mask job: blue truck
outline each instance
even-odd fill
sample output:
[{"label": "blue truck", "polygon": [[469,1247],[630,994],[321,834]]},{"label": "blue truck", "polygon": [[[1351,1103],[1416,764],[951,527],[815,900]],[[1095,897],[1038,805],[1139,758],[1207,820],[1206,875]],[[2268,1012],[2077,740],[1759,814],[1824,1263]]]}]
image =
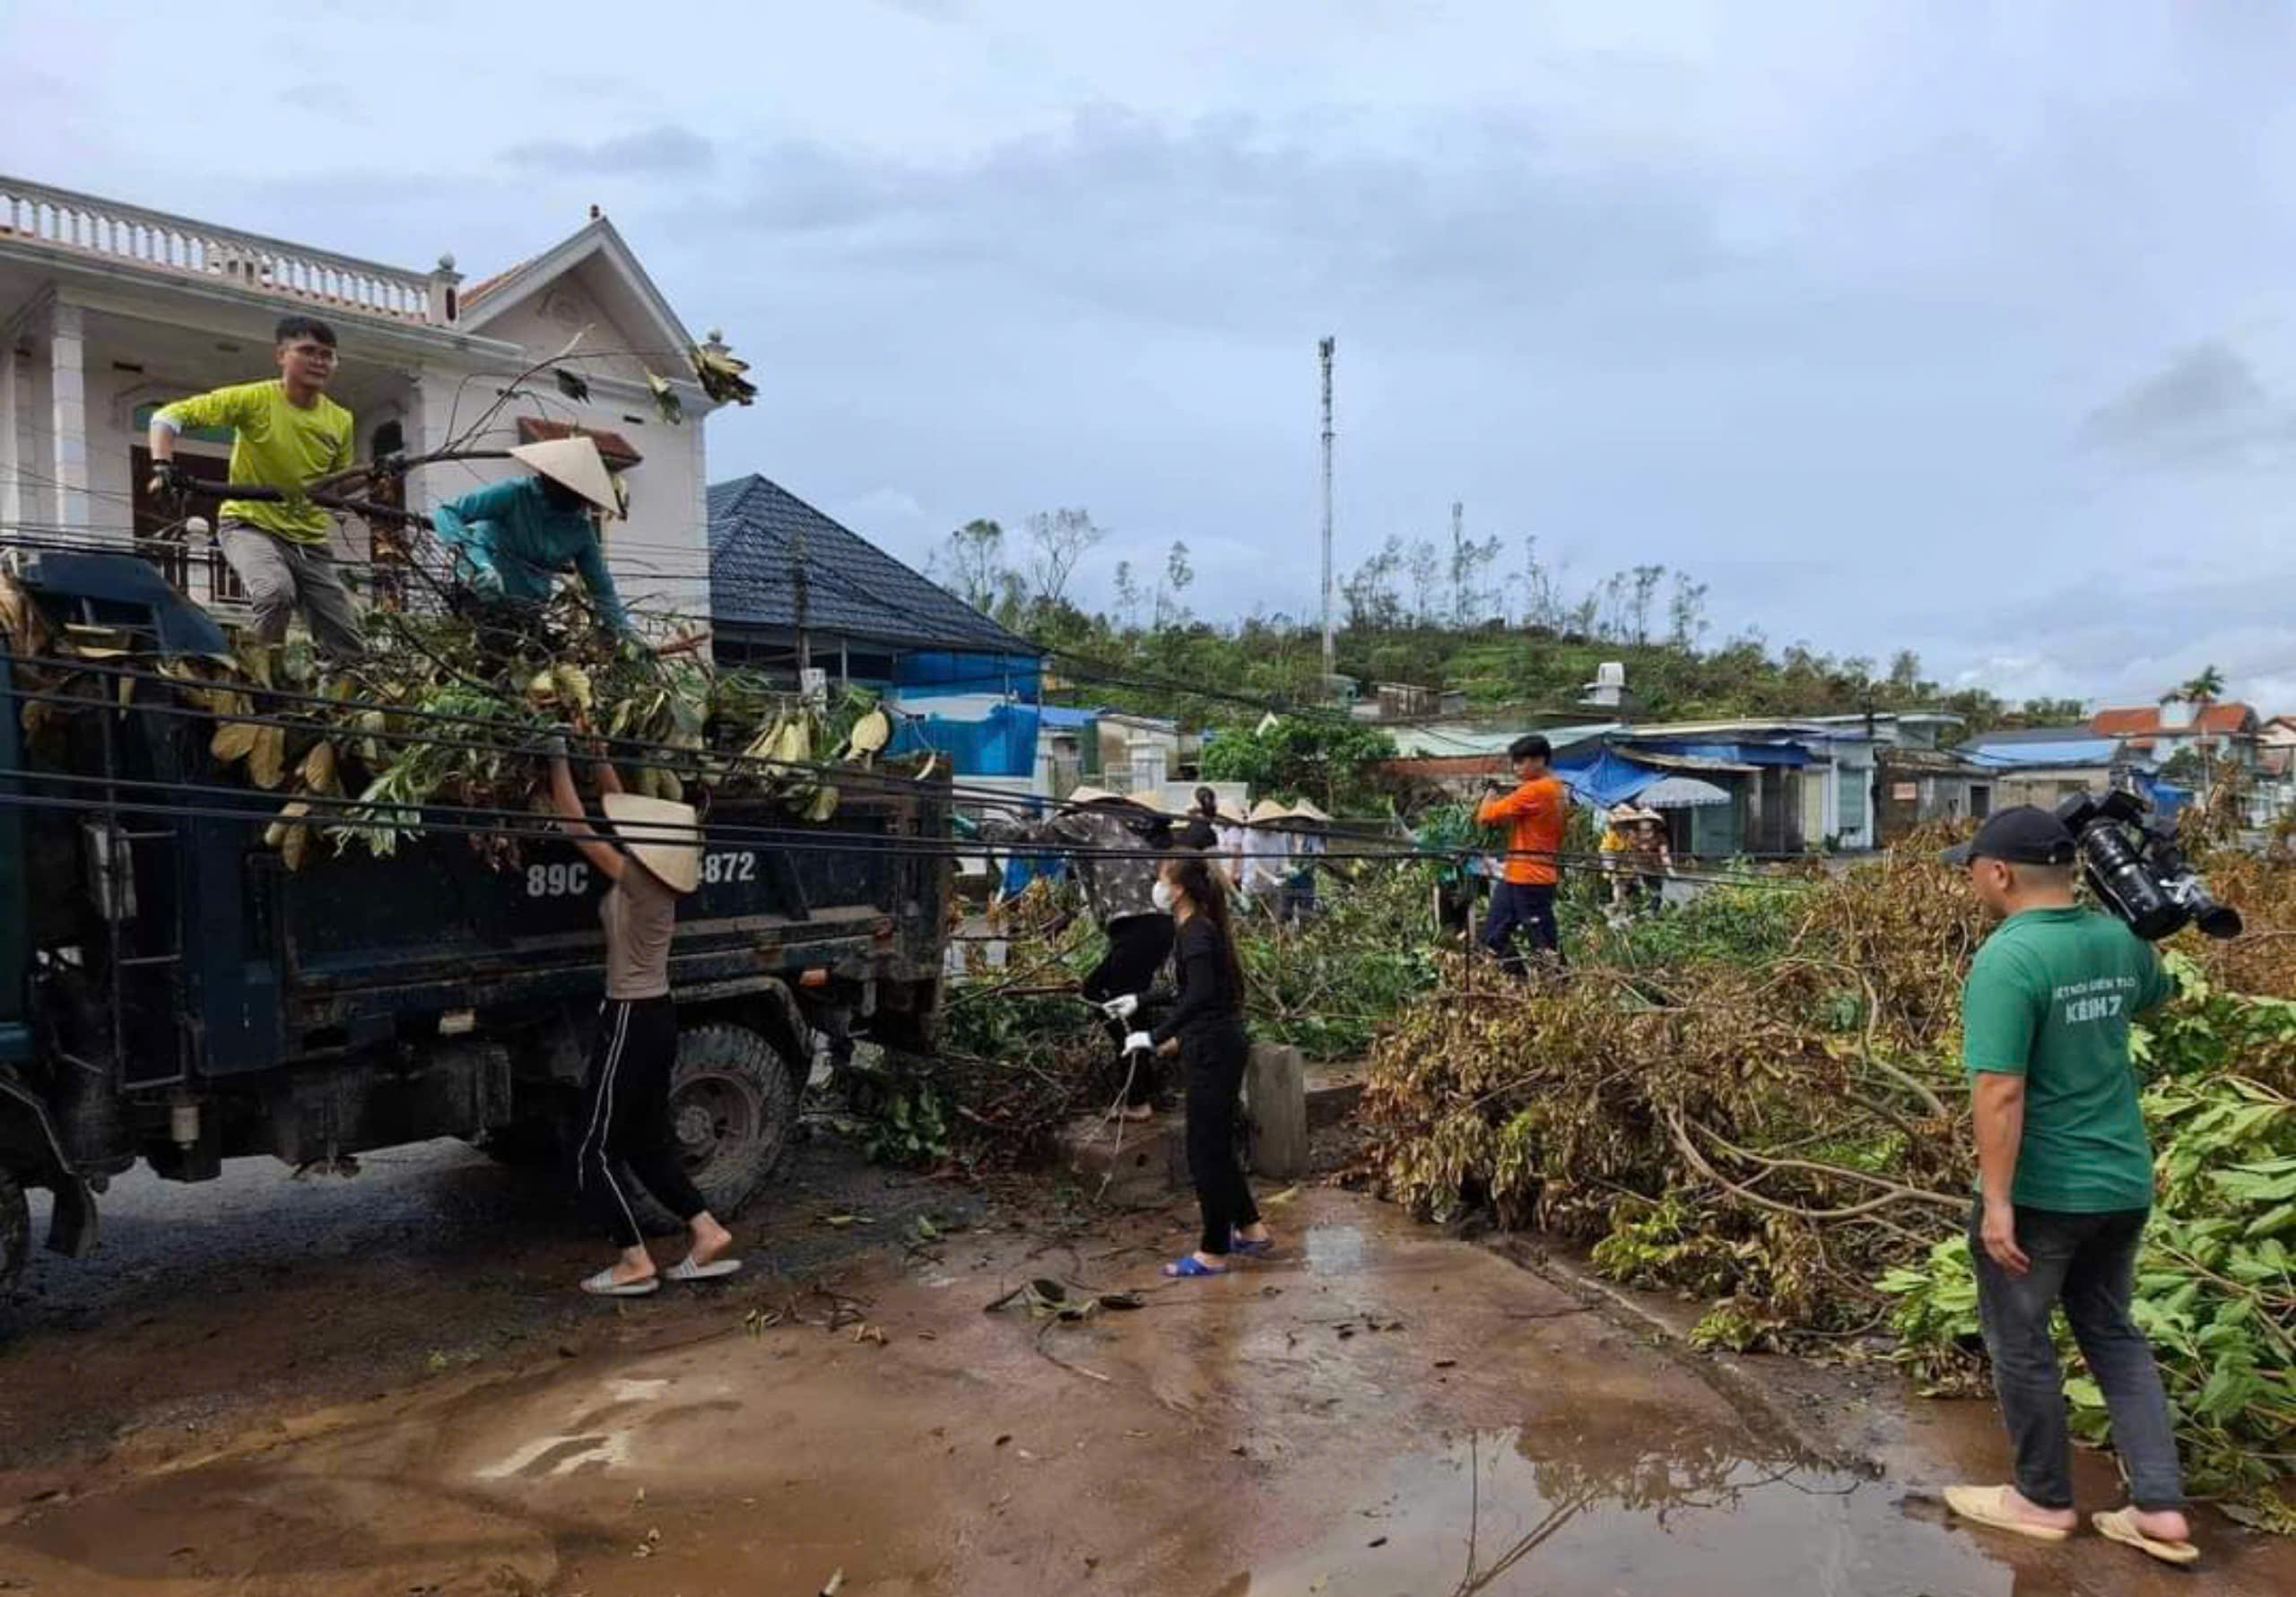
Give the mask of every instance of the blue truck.
[{"label": "blue truck", "polygon": [[[0,657],[0,1298],[23,1268],[30,1242],[29,1188],[54,1193],[48,1245],[76,1258],[97,1245],[99,1198],[109,1179],[143,1160],[163,1179],[208,1180],[228,1158],[269,1154],[293,1166],[348,1168],[358,1152],[440,1137],[461,1137],[509,1159],[542,1162],[566,1148],[603,974],[597,881],[570,844],[526,840],[515,869],[494,869],[464,834],[421,831],[386,858],[317,846],[294,872],[262,840],[274,794],[221,795],[205,724],[170,711],[172,689],[141,674],[109,679],[35,742],[23,733],[27,660]],[[682,905],[671,966],[682,1029],[672,1110],[689,1167],[714,1210],[735,1213],[767,1183],[788,1150],[815,1048],[840,1057],[858,1037],[915,1054],[932,1047],[952,881],[945,851],[917,844],[948,837],[946,784],[891,783],[848,794],[830,821],[808,827],[772,803],[721,802],[709,812],[701,889]],[[222,653],[221,629],[146,562],[129,554],[45,551],[22,560],[14,579],[49,621],[127,630],[143,657]]]}]

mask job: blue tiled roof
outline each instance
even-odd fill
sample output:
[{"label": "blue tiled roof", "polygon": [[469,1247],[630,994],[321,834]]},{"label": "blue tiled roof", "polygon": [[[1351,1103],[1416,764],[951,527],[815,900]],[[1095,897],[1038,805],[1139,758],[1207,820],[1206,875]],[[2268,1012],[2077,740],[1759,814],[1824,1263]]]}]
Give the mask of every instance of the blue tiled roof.
[{"label": "blue tiled roof", "polygon": [[883,641],[898,647],[1041,655],[1042,649],[1010,631],[870,542],[761,476],[753,474],[709,488],[711,609],[713,627],[795,629],[794,554],[802,536],[807,582],[807,627],[818,634]]}]

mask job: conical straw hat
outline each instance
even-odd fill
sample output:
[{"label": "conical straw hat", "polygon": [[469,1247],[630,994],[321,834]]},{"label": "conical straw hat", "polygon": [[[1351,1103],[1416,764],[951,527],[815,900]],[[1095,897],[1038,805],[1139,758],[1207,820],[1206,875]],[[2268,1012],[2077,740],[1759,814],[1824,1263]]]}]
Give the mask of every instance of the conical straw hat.
[{"label": "conical straw hat", "polygon": [[1070,793],[1064,803],[1068,806],[1076,807],[1113,803],[1157,812],[1152,806],[1130,794],[1119,794],[1093,785],[1080,785]]},{"label": "conical straw hat", "polygon": [[1274,821],[1290,819],[1292,812],[1272,799],[1263,799],[1251,810],[1248,818],[1248,824],[1257,826]]},{"label": "conical straw hat", "polygon": [[586,437],[573,437],[514,447],[509,454],[535,472],[582,496],[603,511],[618,515],[622,509],[610,475],[594,441]]},{"label": "conical straw hat", "polygon": [[1316,823],[1327,823],[1331,818],[1310,802],[1303,798],[1295,804],[1289,812],[1291,818]]},{"label": "conical straw hat", "polygon": [[622,846],[647,871],[675,892],[692,892],[700,883],[701,850],[697,812],[688,804],[624,793],[604,794],[603,807]]}]

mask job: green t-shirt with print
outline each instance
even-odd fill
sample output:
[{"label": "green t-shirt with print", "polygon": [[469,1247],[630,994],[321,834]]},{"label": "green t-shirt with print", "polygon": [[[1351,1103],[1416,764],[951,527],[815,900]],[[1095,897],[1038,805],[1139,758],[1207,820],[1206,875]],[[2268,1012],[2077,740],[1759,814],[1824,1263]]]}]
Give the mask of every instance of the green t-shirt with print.
[{"label": "green t-shirt with print", "polygon": [[2070,907],[2023,911],[2006,919],[1978,951],[1963,988],[1964,1064],[1971,1078],[1981,1072],[2022,1075],[2026,1080],[2023,1127],[2011,1194],[2016,1205],[2083,1214],[2149,1208],[2153,1192],[2152,1153],[2138,1103],[2138,1085],[2129,1053],[2130,1021],[2170,996],[2173,989],[2156,953],[2118,920],[2092,910]]}]

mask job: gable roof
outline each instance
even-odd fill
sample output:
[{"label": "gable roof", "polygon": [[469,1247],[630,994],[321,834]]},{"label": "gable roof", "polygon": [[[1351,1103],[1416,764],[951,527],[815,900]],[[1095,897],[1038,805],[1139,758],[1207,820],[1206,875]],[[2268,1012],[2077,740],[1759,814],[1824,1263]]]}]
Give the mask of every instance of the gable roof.
[{"label": "gable roof", "polygon": [[885,642],[900,647],[1042,656],[1042,648],[1003,627],[896,559],[761,475],[754,474],[709,487],[709,566],[712,627],[795,630],[794,561],[801,537],[807,583],[807,626],[812,631]]},{"label": "gable roof", "polygon": [[669,352],[680,352],[672,380],[685,377],[683,352],[695,342],[624,239],[603,213],[593,207],[591,217],[582,228],[554,247],[474,284],[460,296],[459,328],[474,333],[538,290],[595,257],[602,259],[625,289],[644,325],[622,328],[652,357],[646,363],[657,369],[670,364]]},{"label": "gable roof", "polygon": [[2208,704],[2185,726],[2167,726],[2161,720],[2160,705],[2100,709],[2090,722],[2091,730],[2098,736],[2149,738],[2161,735],[2178,737],[2205,733],[2217,735],[2238,734],[2248,730],[2256,713],[2246,702],[2228,700]]}]

